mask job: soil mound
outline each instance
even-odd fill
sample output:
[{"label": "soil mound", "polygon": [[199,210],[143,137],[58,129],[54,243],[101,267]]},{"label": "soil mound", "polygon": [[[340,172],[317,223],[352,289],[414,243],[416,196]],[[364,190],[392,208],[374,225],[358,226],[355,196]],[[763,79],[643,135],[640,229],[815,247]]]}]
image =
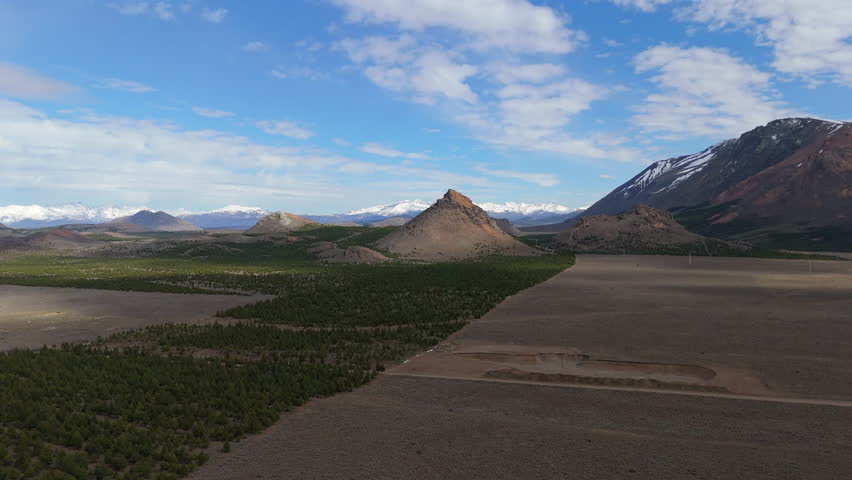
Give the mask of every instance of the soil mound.
[{"label": "soil mound", "polygon": [[293,214],[284,212],[275,212],[260,219],[255,226],[245,232],[246,235],[260,235],[276,233],[289,233],[303,228],[310,225],[318,225],[318,222]]},{"label": "soil mound", "polygon": [[433,205],[409,221],[403,226],[376,242],[376,246],[384,250],[401,254],[408,258],[435,261],[446,261],[490,254],[511,255],[533,255],[535,251],[504,232],[490,216],[467,197],[451,189]]}]

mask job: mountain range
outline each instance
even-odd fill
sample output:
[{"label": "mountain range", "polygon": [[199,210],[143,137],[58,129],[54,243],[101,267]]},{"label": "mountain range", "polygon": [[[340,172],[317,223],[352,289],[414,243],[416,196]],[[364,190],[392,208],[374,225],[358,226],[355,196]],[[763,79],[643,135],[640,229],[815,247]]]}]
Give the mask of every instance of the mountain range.
[{"label": "mountain range", "polygon": [[[852,244],[852,123],[806,118],[789,118],[774,121],[745,133],[739,137],[721,142],[695,154],[656,161],[584,211],[583,216],[620,214],[639,204],[643,204],[671,211],[677,220],[695,233],[735,240],[745,240],[773,247],[808,249],[850,248]],[[563,223],[525,228],[527,230],[559,232],[570,227],[578,219],[570,219]]]},{"label": "mountain range", "polygon": [[[146,207],[108,207],[94,208],[75,203],[61,206],[18,205],[0,206],[0,222],[14,228],[40,228],[71,224],[101,224],[144,211],[151,211]],[[367,225],[379,223],[383,225],[392,224],[399,225],[430,207],[432,203],[420,200],[407,200],[399,202],[371,207],[340,214],[320,215],[301,215],[306,218],[321,223],[354,224]],[[560,222],[582,213],[582,209],[577,209],[555,204],[536,204],[507,202],[502,204],[484,202],[483,207],[492,217],[509,219],[513,223],[520,226]],[[233,205],[206,212],[192,212],[184,210],[171,211],[171,215],[203,228],[229,228],[246,229],[252,227],[262,218],[272,213],[261,208]]]}]

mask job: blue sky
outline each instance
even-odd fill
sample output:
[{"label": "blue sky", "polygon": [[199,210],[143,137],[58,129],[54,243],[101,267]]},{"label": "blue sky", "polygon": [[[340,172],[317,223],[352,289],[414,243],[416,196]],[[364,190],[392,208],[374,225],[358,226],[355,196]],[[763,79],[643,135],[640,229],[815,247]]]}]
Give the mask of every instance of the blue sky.
[{"label": "blue sky", "polygon": [[805,115],[842,120],[852,118],[852,3],[845,0],[604,0],[572,1],[487,0],[308,0],[270,1],[6,0],[0,6],[0,205],[82,202],[91,205],[147,205],[155,208],[205,210],[235,204],[308,213],[330,213],[410,198],[434,199],[451,186],[479,201],[551,202],[577,207],[591,204],[654,160],[691,153],[779,117]]}]

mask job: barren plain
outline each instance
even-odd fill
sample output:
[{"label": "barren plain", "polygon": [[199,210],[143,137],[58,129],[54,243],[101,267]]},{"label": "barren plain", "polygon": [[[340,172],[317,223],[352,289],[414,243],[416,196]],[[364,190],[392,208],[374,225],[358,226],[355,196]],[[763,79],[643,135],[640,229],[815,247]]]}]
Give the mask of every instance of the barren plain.
[{"label": "barren plain", "polygon": [[852,263],[730,258],[692,258],[640,256],[580,256],[575,267],[510,298],[436,348],[390,370],[385,376],[354,392],[314,401],[288,414],[266,432],[240,442],[229,455],[216,456],[191,476],[198,479],[274,478],[279,479],[320,479],[623,478],[841,479],[852,469],[852,378],[848,373],[852,367]]},{"label": "barren plain", "polygon": [[159,293],[0,285],[0,351],[16,348],[36,348],[46,345],[92,340],[118,332],[151,325],[174,322],[192,323],[211,318],[217,311],[257,301],[267,296],[254,296]]}]

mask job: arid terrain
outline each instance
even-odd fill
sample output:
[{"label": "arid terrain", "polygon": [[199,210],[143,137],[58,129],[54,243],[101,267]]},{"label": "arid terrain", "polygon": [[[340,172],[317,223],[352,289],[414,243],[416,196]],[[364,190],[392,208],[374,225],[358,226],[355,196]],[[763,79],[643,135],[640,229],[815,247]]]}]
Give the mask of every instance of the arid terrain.
[{"label": "arid terrain", "polygon": [[217,456],[191,476],[198,479],[288,478],[645,478],[840,479],[852,468],[852,382],[848,373],[852,367],[852,326],[847,319],[852,307],[852,264],[845,262],[699,258],[639,256],[581,256],[576,266],[509,299],[435,348],[393,369],[371,384],[354,392],[316,401],[287,414],[268,431],[240,442],[228,456]]},{"label": "arid terrain", "polygon": [[91,340],[118,332],[150,325],[173,322],[192,323],[208,319],[220,310],[258,301],[266,296],[252,296],[131,292],[66,288],[35,287],[0,285],[0,351],[16,348],[36,348],[46,345]]}]

